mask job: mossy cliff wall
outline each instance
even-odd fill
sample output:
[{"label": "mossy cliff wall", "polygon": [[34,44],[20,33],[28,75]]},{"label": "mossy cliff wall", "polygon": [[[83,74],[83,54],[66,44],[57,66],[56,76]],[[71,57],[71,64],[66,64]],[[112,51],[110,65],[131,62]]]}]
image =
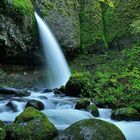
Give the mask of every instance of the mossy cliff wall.
[{"label": "mossy cliff wall", "polygon": [[[103,49],[109,47],[121,48],[122,47],[127,47],[133,44],[139,43],[140,41],[139,33],[136,31],[140,28],[140,24],[138,25],[140,18],[139,12],[140,6],[140,0],[127,0],[129,1],[123,0],[64,0],[56,0],[52,1],[48,0],[44,0],[40,3],[39,8],[42,12],[46,20],[49,24],[62,46],[66,48],[65,50],[68,51],[72,49],[76,49],[81,47],[84,50],[90,50],[92,53],[98,49]],[[44,9],[43,7],[44,4]]]},{"label": "mossy cliff wall", "polygon": [[99,2],[99,0],[79,0],[80,6],[80,10],[79,15],[80,19],[81,43],[81,47],[85,49],[86,48],[87,50],[87,48],[93,51],[97,49],[97,48],[101,48],[102,49],[107,46],[106,41],[104,35],[104,29],[102,17],[102,8]]},{"label": "mossy cliff wall", "polygon": [[[71,57],[77,54],[77,51],[82,48],[85,51],[90,50],[92,53],[98,49],[102,50],[108,47],[113,47],[118,48],[127,47],[133,44],[140,43],[140,11],[139,13],[140,5],[140,0],[76,0],[33,0],[35,6],[42,15],[44,19],[48,24],[51,28],[55,35],[58,41],[62,47],[64,52]],[[36,46],[36,39],[37,33],[35,24],[34,9],[31,0],[2,0],[0,4],[0,52],[1,60],[10,60],[21,61],[28,61],[29,63],[29,58],[33,59],[34,57]],[[37,50],[37,55],[39,55],[38,48]]]},{"label": "mossy cliff wall", "polygon": [[[134,23],[139,19],[140,19],[140,1],[138,0],[100,0],[101,5],[103,10],[104,30],[105,37],[107,42],[110,46],[122,48],[120,47],[127,47],[131,45],[136,43],[140,43],[140,36],[134,28],[135,27]],[[140,29],[140,24],[139,27]]]}]

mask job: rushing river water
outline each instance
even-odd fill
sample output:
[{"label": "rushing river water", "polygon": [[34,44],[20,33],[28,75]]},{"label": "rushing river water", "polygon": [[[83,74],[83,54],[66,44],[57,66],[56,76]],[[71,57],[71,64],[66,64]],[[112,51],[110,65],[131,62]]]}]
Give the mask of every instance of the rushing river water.
[{"label": "rushing river water", "polygon": [[[20,114],[23,111],[28,100],[33,99],[39,100],[40,101],[44,103],[45,107],[45,108],[42,112],[47,115],[50,121],[55,125],[57,129],[62,130],[66,128],[70,125],[80,120],[90,118],[94,118],[89,112],[85,111],[78,110],[74,109],[76,101],[79,99],[71,97],[56,95],[53,93],[47,93],[35,92],[31,92],[31,95],[27,97],[13,97],[5,99],[0,102],[0,120],[1,120],[5,122],[13,122],[16,116]],[[111,111],[110,109],[99,109],[100,115],[98,118],[112,123],[118,126],[122,131],[128,140],[140,140],[140,121],[128,121],[130,122],[124,121],[114,121],[110,119]],[[6,107],[6,104],[10,101],[12,101],[17,107],[17,112],[13,112]]]}]

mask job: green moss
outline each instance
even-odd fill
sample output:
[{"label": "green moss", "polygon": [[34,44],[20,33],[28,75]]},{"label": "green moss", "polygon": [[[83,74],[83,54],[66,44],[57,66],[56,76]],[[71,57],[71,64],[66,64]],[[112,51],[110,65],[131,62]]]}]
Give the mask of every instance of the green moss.
[{"label": "green moss", "polygon": [[16,10],[18,10],[20,13],[24,15],[33,14],[33,10],[34,10],[31,0],[13,0],[12,3],[12,4]]},{"label": "green moss", "polygon": [[73,124],[57,136],[55,140],[64,138],[62,139],[69,140],[69,139],[78,140],[93,139],[100,140],[107,140],[105,139],[112,140],[125,140],[125,136],[123,134],[120,129],[113,124],[111,124],[111,123],[96,119],[84,119],[86,120],[82,120]]},{"label": "green moss", "polygon": [[134,108],[136,110],[140,113],[140,103],[136,103],[130,106],[130,107]]},{"label": "green moss", "polygon": [[132,34],[136,34],[135,33],[139,34],[140,32],[140,17],[137,18],[139,19],[134,20],[131,25],[132,27]]},{"label": "green moss", "polygon": [[41,117],[45,117],[46,119],[46,116],[41,112],[31,107],[29,107],[25,109],[21,114],[17,116],[14,122],[18,123],[27,122],[31,120],[36,119]]},{"label": "green moss", "polygon": [[87,97],[92,96],[93,83],[90,78],[92,77],[90,77],[91,75],[87,72],[83,72],[85,73],[75,73],[71,76],[64,89],[62,91],[60,88],[60,90],[68,95],[73,96],[85,96]]},{"label": "green moss", "polygon": [[139,120],[139,113],[134,109],[130,107],[126,107],[128,108],[123,108],[117,109],[112,112],[111,118],[117,120]]},{"label": "green moss", "polygon": [[0,140],[4,140],[6,136],[6,129],[4,124],[2,124],[4,123],[0,121]]},{"label": "green moss", "polygon": [[96,117],[100,116],[99,115],[99,112],[97,107],[95,107],[97,106],[93,104],[89,106],[88,109],[90,110],[92,115]]},{"label": "green moss", "polygon": [[89,99],[83,98],[81,99],[76,103],[75,108],[78,109],[87,109],[90,104],[90,103]]},{"label": "green moss", "polygon": [[131,29],[131,25],[135,20],[135,19],[139,17],[139,8],[140,4],[139,0],[130,1],[132,0],[130,0],[126,2],[121,0],[102,0],[102,2],[104,5],[104,19],[105,33],[106,39],[108,43],[117,41],[118,40],[124,38],[128,38],[128,37],[132,39],[134,37],[130,35],[132,31]]},{"label": "green moss", "polygon": [[22,140],[27,139],[31,140],[29,139],[34,139],[38,140],[48,138],[46,139],[51,140],[56,134],[56,130],[54,126],[45,118],[37,118],[32,120],[27,123],[15,123],[11,125],[9,125],[7,129],[7,133],[9,134],[9,139],[15,139]]},{"label": "green moss", "polygon": [[[15,10],[14,11],[15,13],[19,12],[18,13],[16,16],[22,15],[23,16],[31,15],[29,16],[33,15],[34,9],[33,5],[32,4],[31,0],[3,0],[3,7],[6,11],[7,10],[7,14],[10,14],[10,12],[11,11]],[[10,10],[9,13],[8,10],[9,10]]]},{"label": "green moss", "polygon": [[52,140],[53,138],[57,133],[57,131],[55,127],[54,126],[43,113],[33,108],[30,107],[26,109],[15,119],[14,123],[8,126],[7,127],[7,134],[8,134],[6,138],[9,139],[23,140],[28,139],[30,140],[35,139],[37,140],[44,139]]},{"label": "green moss", "polygon": [[98,0],[91,0],[87,2],[88,1],[83,1],[80,1],[80,21],[81,39],[81,45],[83,49],[91,49],[96,50],[98,48],[102,48],[102,49],[106,46],[106,42],[104,36],[103,28],[102,13],[102,9]]},{"label": "green moss", "polygon": [[139,34],[139,8],[140,4],[139,0],[130,1],[132,0],[130,0],[127,2],[120,0],[91,0],[87,2],[88,1],[81,0],[80,3],[80,18],[81,38],[81,44],[82,48],[91,49],[93,53],[94,50],[102,48],[103,50],[104,48],[109,46],[118,47],[131,46],[131,44],[133,44],[137,42],[140,42]]}]

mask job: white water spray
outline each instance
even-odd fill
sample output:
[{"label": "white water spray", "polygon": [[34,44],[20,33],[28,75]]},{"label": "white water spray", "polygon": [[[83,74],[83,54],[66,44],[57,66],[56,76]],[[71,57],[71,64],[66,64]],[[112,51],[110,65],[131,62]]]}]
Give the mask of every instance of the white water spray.
[{"label": "white water spray", "polygon": [[47,65],[47,74],[48,72],[47,81],[47,88],[51,88],[52,89],[62,87],[60,86],[65,85],[68,80],[70,76],[70,71],[68,65],[62,52],[59,45],[58,44],[56,40],[51,31],[44,21],[41,19],[37,13],[35,13],[35,16],[38,24],[39,30],[40,35],[42,43],[44,48],[44,52]]}]

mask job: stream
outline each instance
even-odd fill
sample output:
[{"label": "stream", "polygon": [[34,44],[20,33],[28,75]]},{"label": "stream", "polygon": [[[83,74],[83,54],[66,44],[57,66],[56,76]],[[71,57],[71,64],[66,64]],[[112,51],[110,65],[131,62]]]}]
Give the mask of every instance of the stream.
[{"label": "stream", "polygon": [[[94,118],[90,113],[90,112],[79,110],[74,109],[75,107],[75,103],[77,102],[78,98],[63,96],[65,95],[56,95],[52,92],[49,93],[35,92],[32,91],[30,96],[26,97],[17,97],[5,98],[4,100],[0,101],[0,120],[5,121],[3,122],[9,123],[13,122],[16,116],[18,115],[23,111],[28,100],[33,99],[39,100],[40,101],[45,105],[45,109],[42,112],[47,115],[48,119],[53,123],[58,130],[63,130],[72,124],[80,120],[90,118]],[[114,124],[120,128],[124,134],[127,140],[140,140],[140,121],[128,121],[130,122],[124,121],[115,121],[110,118],[111,114],[111,109],[99,109],[99,117],[96,117],[96,118],[104,120],[110,122]],[[9,108],[5,105],[10,101],[12,101],[17,107],[17,112],[14,112],[8,109]]]}]

